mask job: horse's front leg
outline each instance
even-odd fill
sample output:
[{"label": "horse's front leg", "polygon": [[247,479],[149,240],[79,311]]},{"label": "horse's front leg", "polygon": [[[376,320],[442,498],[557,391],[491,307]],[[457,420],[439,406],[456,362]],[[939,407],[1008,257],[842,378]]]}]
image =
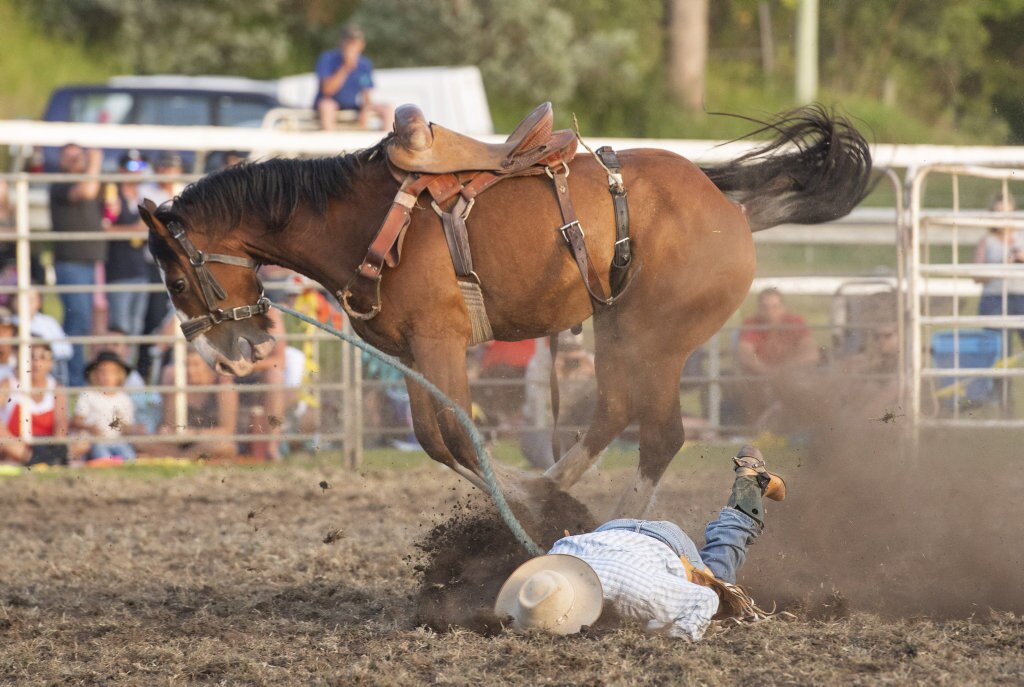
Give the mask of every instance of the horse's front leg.
[{"label": "horse's front leg", "polygon": [[[482,474],[470,435],[461,424],[449,403],[436,398],[411,379],[409,385],[414,425],[417,437],[432,458],[450,466],[449,459],[462,468],[459,472],[467,471],[480,478]],[[441,339],[418,336],[410,338],[410,348],[417,369],[456,405],[468,414],[472,411],[466,365],[466,345],[463,339]]]},{"label": "horse's front leg", "polygon": [[[407,378],[406,383],[409,394],[414,432],[421,446],[432,459],[447,466],[478,488],[486,491],[485,483],[477,473],[461,464],[457,461],[445,442],[438,420],[438,416],[434,403],[434,398],[423,385],[412,379]],[[409,367],[418,368],[412,360],[403,360]]]},{"label": "horse's front leg", "polygon": [[[412,389],[417,385],[414,381],[410,386],[410,395],[417,437],[432,458],[452,467],[456,472],[484,491],[489,492],[470,434],[459,421],[449,404],[435,398],[424,389]],[[410,346],[419,371],[468,414],[472,411],[466,365],[466,348],[464,340],[427,338],[423,337],[410,339]],[[525,485],[530,478],[516,469],[490,461],[499,485],[507,499],[532,506],[531,492]]]}]

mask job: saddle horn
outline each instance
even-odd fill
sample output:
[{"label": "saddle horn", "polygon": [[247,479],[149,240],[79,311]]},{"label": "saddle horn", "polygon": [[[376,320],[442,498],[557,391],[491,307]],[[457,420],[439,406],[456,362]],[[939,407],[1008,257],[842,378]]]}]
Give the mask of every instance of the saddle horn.
[{"label": "saddle horn", "polygon": [[411,151],[421,151],[429,149],[433,143],[433,136],[430,126],[420,108],[411,104],[406,104],[398,107],[395,113],[395,130],[399,145],[404,148]]}]

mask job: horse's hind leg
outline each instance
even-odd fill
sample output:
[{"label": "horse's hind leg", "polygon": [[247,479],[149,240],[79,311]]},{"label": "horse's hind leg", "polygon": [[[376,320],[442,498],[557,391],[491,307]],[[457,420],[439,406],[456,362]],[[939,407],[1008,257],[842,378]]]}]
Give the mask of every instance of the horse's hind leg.
[{"label": "horse's hind leg", "polygon": [[627,371],[629,367],[627,347],[618,344],[615,340],[614,323],[608,318],[596,317],[594,322],[596,343],[595,363],[598,386],[598,396],[594,415],[583,439],[574,444],[545,474],[564,490],[574,485],[593,464],[614,438],[620,434],[628,424],[631,416],[630,387]]},{"label": "horse's hind leg", "polygon": [[623,494],[615,512],[614,517],[642,517],[652,502],[655,489],[672,459],[683,445],[685,437],[681,414],[679,391],[679,381],[685,356],[680,359],[663,359],[657,366],[639,359],[632,372],[633,393],[640,430],[639,466],[632,485]]}]

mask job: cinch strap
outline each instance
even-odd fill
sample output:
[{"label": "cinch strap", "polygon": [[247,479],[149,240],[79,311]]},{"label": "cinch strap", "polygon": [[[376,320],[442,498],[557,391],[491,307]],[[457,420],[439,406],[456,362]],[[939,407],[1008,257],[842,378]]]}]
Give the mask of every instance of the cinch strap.
[{"label": "cinch strap", "polygon": [[626,190],[622,179],[621,168],[617,155],[611,147],[605,146],[597,149],[596,154],[609,172],[608,180],[609,190],[612,195],[616,226],[616,234],[615,249],[610,271],[610,280],[613,295],[618,295],[624,287],[626,277],[631,261],[631,249],[629,233],[629,215]]}]

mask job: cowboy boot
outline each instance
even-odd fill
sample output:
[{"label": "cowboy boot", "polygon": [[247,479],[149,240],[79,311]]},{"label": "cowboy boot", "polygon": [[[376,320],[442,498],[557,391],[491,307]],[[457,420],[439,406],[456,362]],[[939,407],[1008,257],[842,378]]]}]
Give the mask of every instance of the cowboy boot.
[{"label": "cowboy boot", "polygon": [[746,444],[733,459],[737,476],[751,476],[755,478],[762,495],[770,500],[781,501],[785,499],[786,493],[786,485],[781,476],[766,470],[765,462],[761,453],[758,449]]}]

